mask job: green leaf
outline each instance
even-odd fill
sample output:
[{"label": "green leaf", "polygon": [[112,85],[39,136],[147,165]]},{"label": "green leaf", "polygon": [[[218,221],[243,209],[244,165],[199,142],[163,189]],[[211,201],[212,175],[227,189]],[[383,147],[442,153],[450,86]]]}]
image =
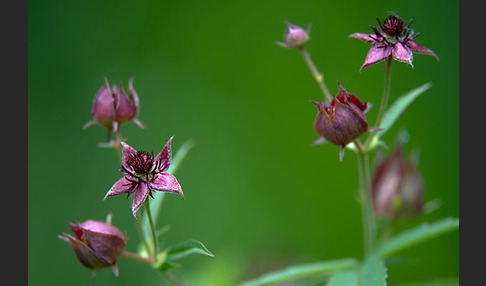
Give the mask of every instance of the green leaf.
[{"label": "green leaf", "polygon": [[403,112],[417,97],[423,93],[433,85],[429,82],[402,95],[386,110],[381,123],[380,128],[384,128],[384,130],[378,131],[376,137],[380,137],[387,131],[391,128],[398,118]]},{"label": "green leaf", "polygon": [[213,257],[215,256],[200,242],[195,240],[189,240],[184,242],[169,247],[164,251],[158,254],[158,261],[154,267],[155,268],[163,272],[171,269],[176,268],[182,265],[173,261],[192,254],[201,254]]},{"label": "green leaf", "polygon": [[358,280],[357,271],[355,270],[345,270],[347,271],[343,271],[333,274],[330,278],[326,285],[327,286],[357,286],[358,284]]},{"label": "green leaf", "polygon": [[[167,173],[174,175],[178,169],[188,153],[195,145],[194,140],[190,139],[185,141],[183,145],[179,148],[173,157]],[[156,226],[164,197],[165,197],[165,192],[154,192],[154,199],[148,198],[154,226]],[[146,215],[145,208],[138,210],[142,214],[138,217],[142,221],[141,223],[146,237],[149,238],[151,237],[150,225],[148,219]]]},{"label": "green leaf", "polygon": [[366,258],[360,270],[358,278],[358,286],[375,286],[386,285],[387,271],[383,261],[381,260],[379,256],[375,254],[372,254]]},{"label": "green leaf", "polygon": [[163,272],[169,270],[180,267],[181,265],[179,263],[175,263],[170,261],[165,261],[159,265],[156,266],[157,269]]},{"label": "green leaf", "polygon": [[[194,140],[190,139],[185,141],[183,145],[181,146],[173,157],[173,159],[167,171],[167,173],[174,175],[187,155],[190,150],[195,146]],[[150,202],[150,206],[153,217],[154,226],[155,224],[156,226],[159,215],[163,199],[165,193],[159,191],[159,195],[154,197]]]},{"label": "green leaf", "polygon": [[157,233],[157,238],[159,245],[161,244],[162,240],[167,232],[170,230],[170,226],[168,225],[165,226],[157,230],[156,235]]},{"label": "green leaf", "polygon": [[384,243],[377,248],[377,253],[383,258],[396,253],[402,250],[438,236],[456,229],[459,227],[459,218],[447,218],[433,223],[425,223],[418,226],[412,229],[403,232],[399,234],[394,236]]},{"label": "green leaf", "polygon": [[171,261],[180,259],[191,254],[200,254],[209,256],[214,257],[214,255],[200,242],[196,240],[190,240],[171,246],[166,250],[167,254],[167,259]]},{"label": "green leaf", "polygon": [[356,266],[359,262],[355,259],[349,258],[351,259],[344,259],[329,261],[317,262],[299,265],[291,266],[282,270],[271,272],[260,277],[256,279],[248,281],[242,283],[241,286],[247,286],[268,285],[272,283],[280,282],[317,275],[329,274],[337,271],[350,268]]},{"label": "green leaf", "polygon": [[442,278],[440,279],[436,279],[431,281],[423,282],[417,282],[411,283],[401,284],[398,286],[459,286],[459,279],[457,278]]}]

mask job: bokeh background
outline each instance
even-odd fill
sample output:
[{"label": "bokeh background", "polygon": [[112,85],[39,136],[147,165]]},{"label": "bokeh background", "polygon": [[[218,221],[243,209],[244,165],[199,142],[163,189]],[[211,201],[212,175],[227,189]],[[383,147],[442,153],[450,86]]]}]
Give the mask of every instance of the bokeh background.
[{"label": "bokeh background", "polygon": [[[28,10],[28,233],[28,281],[33,285],[168,285],[161,274],[138,262],[122,259],[118,263],[120,275],[116,279],[110,269],[100,271],[93,283],[89,271],[76,260],[72,248],[55,236],[69,230],[66,221],[103,220],[109,211],[113,213],[113,223],[129,236],[127,250],[136,250],[138,234],[130,209],[132,200],[121,196],[102,201],[107,189],[120,178],[118,157],[114,150],[96,147],[106,139],[106,131],[97,125],[84,130],[82,126],[91,119],[90,110],[94,96],[106,77],[112,85],[121,80],[125,88],[131,75],[141,102],[139,119],[147,126],[144,130],[129,122],[121,127],[123,135],[133,148],[158,151],[173,134],[173,153],[187,140],[193,139],[196,144],[185,159],[176,175],[184,190],[185,200],[169,194],[164,201],[159,223],[172,226],[165,242],[170,244],[189,239],[201,240],[216,257],[192,256],[181,260],[183,266],[173,272],[185,285],[231,285],[292,264],[352,257],[361,258],[363,250],[360,208],[356,198],[358,185],[356,155],[347,150],[342,163],[338,158],[339,147],[329,145],[309,146],[317,137],[312,126],[317,109],[309,100],[320,100],[322,95],[299,53],[277,46],[285,29],[284,20],[305,27],[311,24],[311,38],[306,47],[333,94],[337,93],[337,80],[350,92],[375,105],[366,116],[372,125],[376,117],[383,86],[383,65],[379,64],[359,71],[370,45],[347,36],[354,32],[371,33],[370,25],[394,12],[406,19],[414,18],[413,29],[422,34],[415,41],[437,52],[440,62],[429,56],[415,55],[414,68],[394,61],[390,103],[400,95],[429,81],[434,86],[417,99],[383,138],[391,146],[401,129],[407,130],[410,137],[405,150],[419,150],[420,169],[425,179],[425,201],[440,200],[440,208],[420,218],[396,224],[394,231],[398,232],[423,222],[459,215],[459,122],[458,1],[407,1],[47,1],[29,1]],[[396,263],[388,267],[389,286],[459,276],[458,231],[403,251]]]}]

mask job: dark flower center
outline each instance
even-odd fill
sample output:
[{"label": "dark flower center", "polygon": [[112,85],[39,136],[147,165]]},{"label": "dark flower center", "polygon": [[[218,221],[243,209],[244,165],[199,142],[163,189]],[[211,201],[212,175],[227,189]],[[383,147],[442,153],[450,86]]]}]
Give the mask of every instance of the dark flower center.
[{"label": "dark flower center", "polygon": [[381,22],[378,17],[377,19],[380,29],[375,28],[377,27],[370,26],[373,30],[375,35],[370,35],[371,38],[376,41],[382,43],[386,43],[386,45],[391,46],[395,45],[397,42],[406,43],[410,40],[412,40],[418,36],[418,33],[414,35],[413,31],[410,28],[412,22],[412,18],[406,26],[403,19],[396,15],[392,15]]},{"label": "dark flower center", "polygon": [[144,151],[137,151],[137,153],[133,154],[132,155],[128,160],[128,164],[136,173],[141,174],[147,174],[151,172],[153,168],[154,164],[154,159],[153,152],[151,153]]},{"label": "dark flower center", "polygon": [[393,15],[383,20],[383,24],[381,25],[380,26],[383,32],[389,36],[394,37],[398,36],[398,37],[403,35],[408,29],[409,28],[405,27],[404,22],[401,18],[395,15]]}]

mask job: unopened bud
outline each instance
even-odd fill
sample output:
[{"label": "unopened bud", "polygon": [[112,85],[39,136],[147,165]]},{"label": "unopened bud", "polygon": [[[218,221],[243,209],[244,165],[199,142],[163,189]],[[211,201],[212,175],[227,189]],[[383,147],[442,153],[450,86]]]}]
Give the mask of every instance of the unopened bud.
[{"label": "unopened bud", "polygon": [[340,160],[342,160],[344,149],[345,146],[356,139],[364,133],[368,131],[376,131],[376,129],[370,129],[364,115],[369,109],[368,103],[363,103],[354,95],[348,93],[338,82],[339,89],[338,93],[329,104],[318,102],[313,102],[318,108],[318,113],[316,117],[314,125],[316,133],[329,142],[336,145],[341,146]]},{"label": "unopened bud", "polygon": [[67,223],[74,234],[74,236],[64,233],[62,234],[65,236],[60,235],[57,237],[69,243],[73,248],[77,259],[87,268],[96,270],[109,267],[113,267],[114,274],[118,277],[118,271],[116,265],[117,261],[124,249],[126,242],[126,237],[115,227],[109,224],[92,220],[88,220],[80,224],[79,221],[77,224]]},{"label": "unopened bud", "polygon": [[423,190],[423,183],[422,178],[413,159],[406,160],[404,157],[402,147],[398,145],[388,158],[382,160],[378,163],[373,176],[371,187],[371,194],[376,216],[388,219],[402,218],[414,216],[421,214],[423,210],[423,200],[422,196]]},{"label": "unopened bud", "polygon": [[140,127],[143,128],[143,124],[136,118],[139,108],[139,98],[133,87],[133,78],[130,78],[128,88],[128,96],[123,88],[120,80],[118,87],[114,86],[111,90],[107,79],[105,78],[105,83],[97,93],[94,99],[91,113],[94,117],[93,120],[85,124],[83,128],[96,124],[108,129],[109,135],[113,129],[116,132],[120,124],[128,121],[132,121]]},{"label": "unopened bud", "polygon": [[303,46],[309,39],[309,32],[298,26],[292,24],[286,21],[285,22],[287,28],[284,34],[284,43],[278,42],[277,43],[278,45],[291,49]]}]

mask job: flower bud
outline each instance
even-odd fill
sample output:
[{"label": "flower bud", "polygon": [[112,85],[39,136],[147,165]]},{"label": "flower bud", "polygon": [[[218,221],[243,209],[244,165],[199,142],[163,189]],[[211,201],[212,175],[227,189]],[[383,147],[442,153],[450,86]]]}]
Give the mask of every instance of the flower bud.
[{"label": "flower bud", "polygon": [[349,143],[361,136],[365,132],[378,130],[368,128],[368,124],[364,115],[369,110],[368,103],[363,103],[354,95],[348,93],[338,82],[339,90],[338,94],[333,99],[330,104],[318,102],[313,102],[318,108],[318,113],[315,120],[314,127],[317,134],[331,143],[342,147],[340,155],[340,159],[341,161],[344,153],[344,147]]},{"label": "flower bud", "polygon": [[371,195],[373,202],[376,216],[387,219],[403,218],[417,215],[422,213],[423,209],[423,200],[422,196],[423,190],[423,180],[417,169],[416,162],[412,159],[405,160],[403,153],[402,146],[397,146],[388,158],[382,160],[378,163],[373,176],[371,186]]},{"label": "flower bud", "polygon": [[94,117],[93,121],[87,123],[90,125],[96,123],[103,127],[110,129],[112,128],[112,122],[116,119],[115,110],[115,99],[114,94],[111,90],[108,82],[106,78],[104,80],[104,84],[97,93],[94,99],[92,108],[91,113]]},{"label": "flower bud", "polygon": [[304,45],[309,39],[309,32],[300,27],[289,23],[289,22],[285,21],[287,28],[284,34],[284,43],[278,42],[276,43],[279,45],[290,49],[300,47]]},{"label": "flower bud", "polygon": [[138,96],[133,87],[133,78],[130,78],[128,87],[129,91],[128,96],[125,92],[120,81],[117,88],[115,85],[111,90],[107,79],[105,78],[105,83],[97,93],[93,102],[91,113],[94,117],[93,120],[85,124],[84,128],[94,124],[97,124],[108,129],[109,135],[112,129],[113,130],[117,131],[119,124],[123,123],[127,121],[132,121],[140,127],[143,128],[143,124],[135,118],[137,117],[139,108],[139,101]]},{"label": "flower bud", "polygon": [[123,251],[126,243],[126,237],[115,227],[109,224],[92,220],[88,220],[80,224],[78,223],[77,224],[67,223],[75,236],[64,233],[64,236],[59,236],[57,237],[69,243],[73,248],[76,256],[81,263],[87,268],[96,270],[108,267],[113,267],[114,274],[118,277],[118,271],[116,265],[117,260]]}]

